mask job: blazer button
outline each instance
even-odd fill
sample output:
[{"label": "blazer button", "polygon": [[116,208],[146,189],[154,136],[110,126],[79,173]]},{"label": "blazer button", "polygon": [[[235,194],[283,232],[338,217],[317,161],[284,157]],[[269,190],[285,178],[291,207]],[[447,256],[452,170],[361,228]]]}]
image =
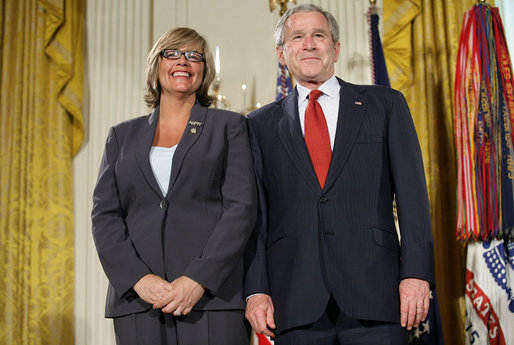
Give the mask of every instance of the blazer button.
[{"label": "blazer button", "polygon": [[163,199],[160,203],[160,207],[161,209],[165,209],[166,208],[168,203],[167,204],[167,200]]},{"label": "blazer button", "polygon": [[324,196],[321,196],[319,200],[320,202],[320,203],[324,204],[328,202],[328,200],[327,196],[323,195]]}]

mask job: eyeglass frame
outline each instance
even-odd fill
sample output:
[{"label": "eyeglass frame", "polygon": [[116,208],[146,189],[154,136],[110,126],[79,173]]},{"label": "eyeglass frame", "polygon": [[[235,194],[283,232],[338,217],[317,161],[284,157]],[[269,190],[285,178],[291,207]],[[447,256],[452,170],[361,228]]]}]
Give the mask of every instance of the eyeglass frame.
[{"label": "eyeglass frame", "polygon": [[[160,54],[162,58],[164,58],[170,60],[179,60],[183,55],[187,61],[194,62],[205,62],[205,56],[204,54],[197,51],[186,51],[184,52],[180,50],[176,49],[163,49]],[[165,53],[166,51],[171,51],[178,52],[181,54],[176,58],[165,57]],[[201,60],[200,61],[190,60],[190,55],[193,53],[200,54],[201,58]]]}]

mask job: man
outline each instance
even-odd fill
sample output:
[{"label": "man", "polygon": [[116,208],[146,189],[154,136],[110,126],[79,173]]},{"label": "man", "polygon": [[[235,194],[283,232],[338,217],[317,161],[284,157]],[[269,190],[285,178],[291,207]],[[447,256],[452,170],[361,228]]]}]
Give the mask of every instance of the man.
[{"label": "man", "polygon": [[[331,14],[314,5],[301,5],[287,11],[280,20],[275,31],[276,48],[281,63],[286,65],[297,81],[295,91],[286,98],[268,105],[248,115],[251,146],[255,165],[260,202],[258,222],[245,256],[246,273],[245,288],[247,299],[246,316],[256,332],[275,337],[275,345],[330,344],[407,345],[407,331],[425,319],[428,311],[430,285],[433,281],[433,250],[428,199],[420,148],[408,107],[401,93],[385,87],[352,85],[334,77],[334,68],[340,49],[338,24]],[[401,246],[395,227],[392,207],[394,197],[397,203],[401,236]]]}]

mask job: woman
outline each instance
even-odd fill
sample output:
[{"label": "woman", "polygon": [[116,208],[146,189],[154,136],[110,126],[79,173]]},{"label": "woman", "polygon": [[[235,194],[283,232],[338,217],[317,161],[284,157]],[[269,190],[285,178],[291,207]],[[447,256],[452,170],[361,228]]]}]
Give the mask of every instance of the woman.
[{"label": "woman", "polygon": [[147,60],[147,90],[144,101],[154,110],[151,114],[126,121],[110,129],[93,198],[93,234],[99,257],[109,281],[106,305],[106,317],[113,318],[117,344],[193,344],[248,344],[248,333],[244,323],[242,288],[243,271],[242,254],[256,219],[256,192],[245,118],[232,112],[208,108],[213,98],[207,93],[215,74],[212,55],[204,38],[190,28],[177,28],[167,32],[156,42]]}]

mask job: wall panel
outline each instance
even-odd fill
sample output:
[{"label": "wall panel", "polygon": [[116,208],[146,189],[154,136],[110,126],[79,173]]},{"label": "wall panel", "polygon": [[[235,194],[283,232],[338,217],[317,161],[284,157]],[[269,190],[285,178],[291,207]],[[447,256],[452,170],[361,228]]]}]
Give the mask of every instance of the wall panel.
[{"label": "wall panel", "polygon": [[90,218],[92,194],[106,137],[110,126],[127,118],[144,114],[147,110],[142,98],[142,92],[144,84],[144,63],[151,43],[150,22],[150,2],[142,0],[87,0],[87,18],[86,99],[84,112],[86,127],[85,144],[74,161],[75,174],[74,178],[75,192],[75,253],[76,259],[75,272],[75,321],[76,345],[114,344],[112,321],[103,318],[107,280],[100,265],[91,234],[91,222]]}]

